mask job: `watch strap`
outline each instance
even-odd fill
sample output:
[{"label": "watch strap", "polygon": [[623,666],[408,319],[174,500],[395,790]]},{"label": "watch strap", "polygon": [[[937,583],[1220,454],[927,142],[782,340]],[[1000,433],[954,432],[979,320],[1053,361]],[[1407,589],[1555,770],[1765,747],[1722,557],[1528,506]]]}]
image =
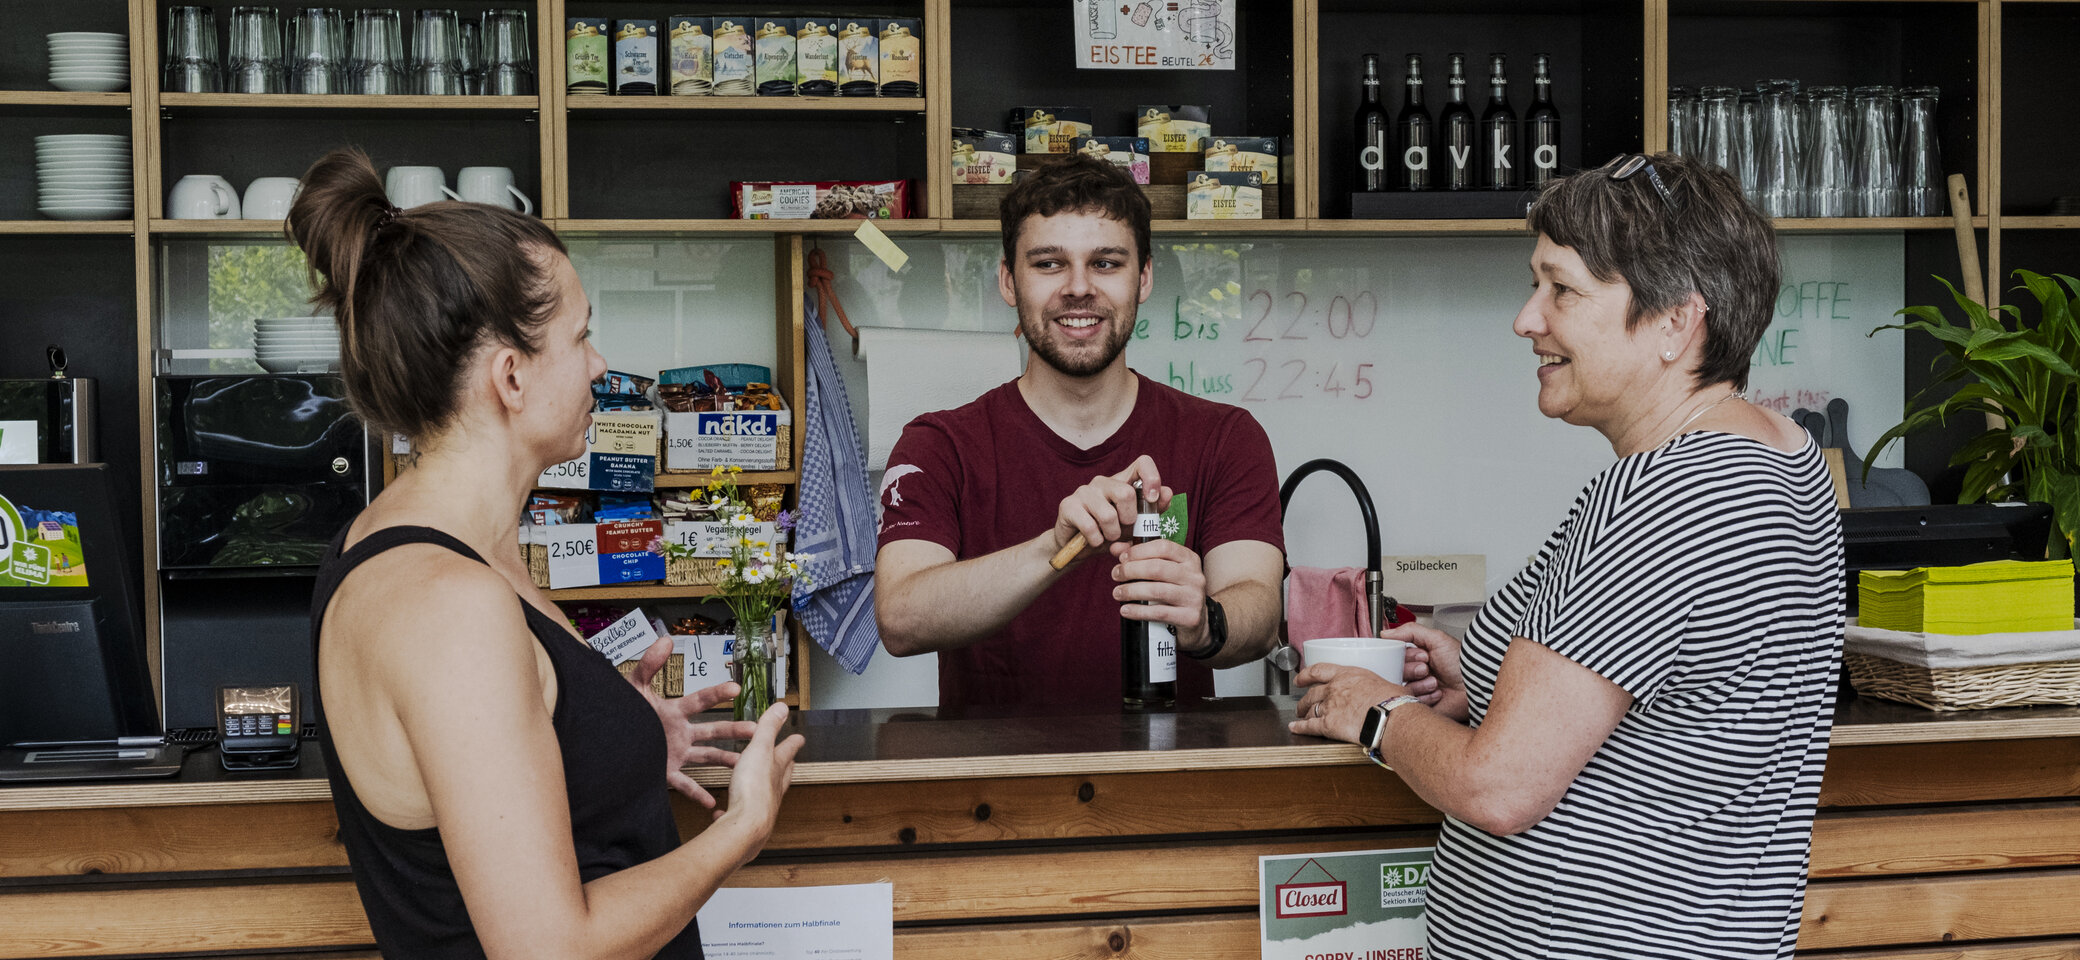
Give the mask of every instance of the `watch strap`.
[{"label": "watch strap", "polygon": [[1224,607],[1209,594],[1204,600],[1204,617],[1207,629],[1208,645],[1201,651],[1187,651],[1187,656],[1197,660],[1208,660],[1219,654],[1227,642],[1227,626]]},{"label": "watch strap", "polygon": [[1391,712],[1396,709],[1407,704],[1420,702],[1419,698],[1411,695],[1404,694],[1387,699],[1369,708],[1368,712],[1375,711],[1380,712],[1380,722],[1376,725],[1373,742],[1359,745],[1361,750],[1367,758],[1384,768],[1391,769],[1384,761],[1381,753]]}]

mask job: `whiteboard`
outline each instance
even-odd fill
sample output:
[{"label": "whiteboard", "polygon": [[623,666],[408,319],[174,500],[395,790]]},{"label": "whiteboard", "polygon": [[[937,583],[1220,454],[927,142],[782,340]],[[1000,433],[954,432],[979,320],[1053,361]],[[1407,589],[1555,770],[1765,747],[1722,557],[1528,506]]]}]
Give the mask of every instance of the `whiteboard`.
[{"label": "whiteboard", "polygon": [[[1332,457],[1353,467],[1368,486],[1378,512],[1386,554],[1485,554],[1490,592],[1513,575],[1561,519],[1583,485],[1615,456],[1599,433],[1541,417],[1530,342],[1511,333],[1511,321],[1529,293],[1531,238],[1223,239],[1157,240],[1155,293],[1142,308],[1127,362],[1153,379],[1250,410],[1270,436],[1282,477],[1309,458]],[[1818,408],[1837,395],[1850,403],[1851,442],[1860,453],[1899,418],[1903,408],[1903,345],[1897,332],[1865,337],[1903,304],[1903,236],[1891,233],[1783,236],[1784,277],[1775,318],[1751,368],[1750,395],[1773,409]],[[837,290],[854,324],[1010,331],[1016,318],[996,292],[997,239],[899,238],[912,261],[899,275],[851,240],[819,239],[841,277]],[[1363,566],[1364,539],[1358,509],[1336,477],[1314,476],[1296,493],[1286,522],[1289,558],[1294,565]],[[849,356],[842,330],[832,323],[835,351],[856,407],[865,396],[865,366]],[[1899,465],[1897,445],[1879,465]],[[915,690],[895,702],[916,703]]]}]

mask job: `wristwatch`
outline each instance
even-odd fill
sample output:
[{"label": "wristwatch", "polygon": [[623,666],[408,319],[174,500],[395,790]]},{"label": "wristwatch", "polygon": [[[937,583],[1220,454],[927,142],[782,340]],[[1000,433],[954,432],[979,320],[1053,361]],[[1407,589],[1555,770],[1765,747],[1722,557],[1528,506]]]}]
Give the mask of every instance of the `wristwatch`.
[{"label": "wristwatch", "polygon": [[1210,596],[1205,597],[1204,612],[1209,643],[1203,651],[1187,651],[1187,655],[1198,660],[1208,660],[1218,655],[1227,641],[1227,626],[1224,609],[1221,604]]},{"label": "wristwatch", "polygon": [[1381,752],[1390,713],[1401,706],[1420,701],[1416,696],[1402,695],[1387,699],[1369,708],[1360,728],[1359,746],[1367,758],[1384,768],[1391,769],[1382,759]]}]

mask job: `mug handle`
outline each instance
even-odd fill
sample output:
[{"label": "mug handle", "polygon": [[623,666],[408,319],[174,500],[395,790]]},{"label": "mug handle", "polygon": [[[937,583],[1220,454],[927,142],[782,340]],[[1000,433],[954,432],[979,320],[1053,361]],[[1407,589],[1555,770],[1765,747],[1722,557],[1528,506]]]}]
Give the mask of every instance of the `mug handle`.
[{"label": "mug handle", "polygon": [[211,190],[218,200],[215,217],[220,218],[235,218],[233,211],[238,207],[238,197],[227,184],[216,180],[208,181]]},{"label": "mug handle", "polygon": [[521,212],[525,215],[532,215],[534,211],[532,204],[528,197],[518,190],[516,186],[509,184],[505,187],[511,194],[521,202],[522,206]]},{"label": "mug handle", "polygon": [[439,191],[451,199],[457,201],[462,201],[463,199],[460,195],[443,184],[439,186]]}]

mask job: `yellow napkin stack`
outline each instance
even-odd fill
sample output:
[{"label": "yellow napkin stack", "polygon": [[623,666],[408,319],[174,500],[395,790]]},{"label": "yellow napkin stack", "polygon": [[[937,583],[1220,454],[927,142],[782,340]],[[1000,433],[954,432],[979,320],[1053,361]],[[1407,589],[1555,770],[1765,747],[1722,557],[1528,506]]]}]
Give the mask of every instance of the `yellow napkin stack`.
[{"label": "yellow napkin stack", "polygon": [[2074,566],[2072,560],[2044,561],[2003,560],[1960,566],[1919,568],[1907,571],[1862,571],[1859,582],[1859,621],[1863,626],[1886,630],[1963,635],[2072,629],[2074,621]]}]

